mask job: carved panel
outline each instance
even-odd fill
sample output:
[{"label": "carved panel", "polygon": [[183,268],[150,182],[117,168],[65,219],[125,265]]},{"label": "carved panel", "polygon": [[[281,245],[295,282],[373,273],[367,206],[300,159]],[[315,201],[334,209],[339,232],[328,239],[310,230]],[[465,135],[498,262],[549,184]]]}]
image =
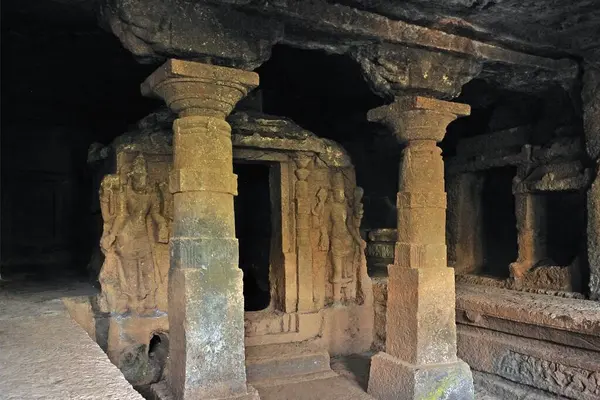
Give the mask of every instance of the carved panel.
[{"label": "carved panel", "polygon": [[600,371],[592,371],[566,365],[511,351],[509,351],[499,362],[498,373],[502,376],[511,380],[519,382],[558,394],[574,398],[586,400],[592,400],[600,398]]}]

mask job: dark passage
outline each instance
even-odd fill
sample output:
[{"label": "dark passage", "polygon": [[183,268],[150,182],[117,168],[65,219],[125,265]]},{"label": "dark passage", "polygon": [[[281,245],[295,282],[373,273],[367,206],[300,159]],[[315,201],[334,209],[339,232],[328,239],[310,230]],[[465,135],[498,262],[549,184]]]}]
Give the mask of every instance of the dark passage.
[{"label": "dark passage", "polygon": [[484,261],[483,274],[503,278],[509,277],[509,264],[516,261],[518,253],[515,203],[512,191],[512,180],[516,173],[516,169],[512,167],[492,168],[485,172],[485,178],[482,196],[483,206],[483,255]]},{"label": "dark passage", "polygon": [[269,178],[269,166],[261,164],[234,163],[234,171],[238,176],[238,196],[234,199],[236,235],[239,241],[239,259],[240,267],[244,273],[244,295],[246,311],[256,311],[268,308],[270,301],[269,268],[270,262],[271,224],[271,208]]},{"label": "dark passage", "polygon": [[569,265],[575,258],[582,249],[582,242],[585,237],[586,222],[585,218],[586,202],[585,192],[565,192],[553,192],[543,193],[546,201],[547,233],[547,240],[548,256],[556,265],[563,266]]}]

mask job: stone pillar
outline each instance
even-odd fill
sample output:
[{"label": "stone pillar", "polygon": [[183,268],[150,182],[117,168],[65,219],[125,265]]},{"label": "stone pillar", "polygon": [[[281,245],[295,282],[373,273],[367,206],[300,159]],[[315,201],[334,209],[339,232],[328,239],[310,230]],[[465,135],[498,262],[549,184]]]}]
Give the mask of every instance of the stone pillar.
[{"label": "stone pillar", "polygon": [[530,269],[540,261],[547,257],[546,222],[546,213],[543,195],[524,192],[515,192],[515,209],[517,224],[518,258],[516,262],[510,265],[510,275],[518,281]]},{"label": "stone pillar", "polygon": [[405,146],[400,167],[399,193],[397,198],[398,220],[398,237],[395,250],[395,263],[388,267],[388,296],[386,330],[386,352],[377,354],[372,360],[368,392],[379,400],[404,399],[474,399],[472,376],[468,365],[457,358],[456,350],[455,298],[454,271],[447,267],[445,238],[446,196],[444,189],[444,167],[440,149],[435,144],[444,138],[447,125],[458,117],[468,115],[470,106],[422,97],[398,97],[393,104],[372,110],[368,114],[369,120],[385,123]]},{"label": "stone pillar", "polygon": [[590,272],[589,287],[590,299],[600,300],[600,68],[586,62],[584,68],[582,98],[584,115],[584,130],[586,141],[586,147],[588,155],[596,164],[594,180],[587,193],[587,249]]},{"label": "stone pillar", "polygon": [[237,180],[233,173],[231,129],[225,119],[239,100],[258,84],[258,74],[234,69],[177,60],[169,60],[149,77],[142,86],[142,93],[162,98],[179,117],[173,124],[174,163],[170,183],[174,206],[173,236],[171,240],[171,263],[169,277],[169,304],[170,350],[167,382],[175,398],[184,400],[209,399],[258,399],[258,393],[246,383],[244,340],[244,308],[242,272],[238,267],[238,244],[235,235],[233,196],[237,193]]}]

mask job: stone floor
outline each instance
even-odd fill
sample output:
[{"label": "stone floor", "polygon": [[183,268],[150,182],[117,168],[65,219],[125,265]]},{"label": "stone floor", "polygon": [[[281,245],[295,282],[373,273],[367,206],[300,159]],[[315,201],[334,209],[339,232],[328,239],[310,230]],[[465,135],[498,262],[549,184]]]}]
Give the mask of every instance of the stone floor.
[{"label": "stone floor", "polygon": [[[75,280],[56,281],[51,283],[23,281],[18,282],[0,281],[0,399],[6,400],[68,399],[87,400],[97,399],[130,400],[144,400],[127,382],[117,368],[113,366],[103,352],[69,316],[60,299],[62,297],[89,295],[95,290],[84,282]],[[373,398],[366,393],[371,353],[331,359],[331,367],[340,376],[314,380],[262,386],[258,388],[262,400],[341,400],[369,400]],[[478,390],[476,400],[497,400],[483,390]]]},{"label": "stone floor", "polygon": [[97,345],[70,317],[59,297],[89,294],[92,289],[89,285],[72,281],[56,282],[52,285],[46,285],[40,282],[28,284],[3,281],[0,284],[0,399],[6,400],[69,399],[85,400],[100,399],[123,400],[143,400]]}]

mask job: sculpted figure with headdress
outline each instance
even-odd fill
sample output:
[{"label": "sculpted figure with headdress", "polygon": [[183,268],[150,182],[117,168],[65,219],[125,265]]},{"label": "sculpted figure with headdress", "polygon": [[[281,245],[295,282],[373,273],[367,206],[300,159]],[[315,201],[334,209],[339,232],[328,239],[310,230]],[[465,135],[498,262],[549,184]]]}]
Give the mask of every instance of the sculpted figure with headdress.
[{"label": "sculpted figure with headdress", "polygon": [[149,182],[148,169],[144,156],[140,153],[134,160],[125,176],[110,175],[104,178],[100,191],[103,218],[105,222],[101,245],[106,258],[100,278],[107,308],[112,312],[121,313],[133,311],[140,315],[152,313],[156,310],[156,292],[162,278],[155,259],[153,246],[157,242],[168,243],[168,229],[166,221],[160,212],[160,197],[158,188]]}]

